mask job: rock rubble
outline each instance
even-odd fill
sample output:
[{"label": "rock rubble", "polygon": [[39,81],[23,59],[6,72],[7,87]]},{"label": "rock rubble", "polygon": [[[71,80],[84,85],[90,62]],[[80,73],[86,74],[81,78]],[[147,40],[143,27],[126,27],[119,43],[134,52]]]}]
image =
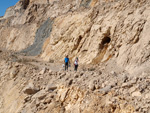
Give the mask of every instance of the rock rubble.
[{"label": "rock rubble", "polygon": [[[149,88],[150,80],[149,73],[144,73],[140,76],[132,76],[128,73],[122,72],[124,71],[118,73],[117,71],[111,70],[107,72],[107,70],[103,70],[102,71],[100,67],[96,67],[94,71],[88,70],[87,68],[84,72],[82,69],[77,72],[71,71],[65,72],[67,71],[61,71],[56,71],[51,68],[35,68],[38,67],[34,65],[8,61],[2,60],[0,63],[1,67],[0,68],[0,73],[3,73],[3,76],[0,76],[0,101],[1,103],[0,110],[2,113],[10,111],[6,110],[10,108],[12,113],[16,112],[22,112],[29,113],[27,112],[35,113],[33,112],[39,113],[46,112],[44,113],[51,112],[74,112],[78,113],[81,112],[85,113],[90,112],[98,113],[103,112],[109,112],[120,113],[125,112],[125,113],[129,112],[134,113],[149,112],[150,108],[149,107],[149,102],[150,98],[149,93]],[[4,102],[8,102],[8,99],[17,106],[16,107]],[[12,72],[17,72],[15,77],[11,79]],[[3,70],[7,68],[7,71],[3,71]],[[18,105],[14,103],[17,101]],[[20,74],[24,72],[24,75]],[[41,64],[40,62],[37,63]]]}]

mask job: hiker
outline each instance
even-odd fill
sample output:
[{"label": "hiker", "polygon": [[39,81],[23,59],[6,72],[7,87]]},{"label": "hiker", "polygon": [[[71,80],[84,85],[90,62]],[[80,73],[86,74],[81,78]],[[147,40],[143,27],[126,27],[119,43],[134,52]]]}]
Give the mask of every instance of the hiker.
[{"label": "hiker", "polygon": [[74,70],[77,71],[78,65],[78,60],[79,62],[78,57],[76,57],[74,64]]},{"label": "hiker", "polygon": [[69,60],[68,55],[67,55],[64,60],[65,64],[65,70],[68,70],[68,66],[70,61]]}]

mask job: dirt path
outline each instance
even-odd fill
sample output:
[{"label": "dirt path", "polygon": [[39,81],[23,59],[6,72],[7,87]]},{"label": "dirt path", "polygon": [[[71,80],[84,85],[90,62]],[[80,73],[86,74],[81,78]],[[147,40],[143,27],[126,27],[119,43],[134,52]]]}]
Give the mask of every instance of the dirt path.
[{"label": "dirt path", "polygon": [[[0,49],[0,59],[3,60],[1,59],[6,60],[12,62],[18,62],[20,63],[32,65],[38,67],[40,69],[46,68],[51,70],[53,71],[57,71],[64,70],[64,67],[61,65],[63,65],[63,61],[62,63],[48,62],[44,61],[38,57],[36,56],[26,56],[22,54],[13,52],[14,51],[9,51],[5,49]],[[69,71],[74,71],[74,66],[72,63],[70,67],[69,66]],[[81,69],[80,67],[79,72]]]}]

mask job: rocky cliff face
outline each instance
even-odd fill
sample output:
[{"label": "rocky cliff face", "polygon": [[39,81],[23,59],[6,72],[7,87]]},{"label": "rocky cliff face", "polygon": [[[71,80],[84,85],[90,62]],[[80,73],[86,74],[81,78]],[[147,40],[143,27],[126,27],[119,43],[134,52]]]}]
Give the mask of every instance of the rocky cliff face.
[{"label": "rocky cliff face", "polygon": [[[149,94],[149,74],[150,40],[149,36],[150,22],[150,5],[149,0],[20,0],[16,5],[7,9],[5,15],[0,18],[0,47],[8,50],[15,51],[16,56],[5,53],[6,55],[6,59],[1,50],[0,63],[1,66],[0,71],[0,112],[5,113],[28,113],[37,112],[42,113],[53,112],[69,112],[82,113],[109,112],[121,113],[134,112],[148,112],[149,108],[148,104],[150,99]],[[36,58],[41,58],[42,60],[51,62],[54,61],[55,63],[62,62],[65,56],[69,55],[70,60],[73,61],[75,57],[79,56],[79,63],[84,64],[79,73],[75,73],[60,71],[59,73],[58,69],[48,69],[44,68],[40,73],[39,71],[42,63],[34,59],[17,59],[16,55],[22,54],[28,56],[36,56]],[[54,83],[54,86],[50,86],[50,92],[46,88],[49,83]],[[88,68],[88,63],[95,66],[92,68]],[[49,67],[49,64],[45,64],[44,67]],[[137,104],[139,100],[141,104]],[[54,67],[58,65],[51,65]],[[13,108],[17,106],[16,110]],[[1,58],[2,55],[5,58]],[[15,91],[15,94],[11,93]]]},{"label": "rocky cliff face", "polygon": [[[0,28],[1,38],[1,46],[11,50],[19,51],[23,51],[29,55],[40,55],[44,60],[48,61],[52,59],[56,61],[62,61],[65,55],[69,55],[72,60],[77,56],[79,57],[81,63],[87,63],[85,64],[104,62],[109,60],[115,58],[117,64],[123,67],[130,72],[136,68],[142,68],[138,66],[148,63],[149,55],[149,24],[149,1],[132,1],[128,0],[124,1],[115,1],[81,0],[73,0],[75,1],[67,0],[68,1],[50,0],[41,1],[35,0],[20,0],[15,6],[8,8],[4,17],[0,19],[1,29]],[[47,22],[49,17],[50,21],[51,22]]]}]

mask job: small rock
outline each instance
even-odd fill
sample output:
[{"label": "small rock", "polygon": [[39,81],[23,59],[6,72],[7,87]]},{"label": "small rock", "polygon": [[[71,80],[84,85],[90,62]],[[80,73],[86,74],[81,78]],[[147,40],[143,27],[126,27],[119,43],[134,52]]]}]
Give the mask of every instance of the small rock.
[{"label": "small rock", "polygon": [[99,90],[101,92],[105,94],[109,92],[110,91],[112,87],[111,86],[107,86]]},{"label": "small rock", "polygon": [[129,90],[130,93],[134,92],[136,89],[136,87],[131,87]]},{"label": "small rock", "polygon": [[101,87],[102,86],[103,89],[105,87],[105,83],[102,83]]},{"label": "small rock", "polygon": [[122,88],[128,87],[129,88],[133,86],[133,84],[129,82],[125,83],[123,83],[122,86]]},{"label": "small rock", "polygon": [[95,90],[95,86],[92,82],[89,86],[89,89],[93,91]]},{"label": "small rock", "polygon": [[141,92],[137,91],[132,93],[132,97],[141,97],[142,93],[141,95]]},{"label": "small rock", "polygon": [[40,72],[39,74],[42,75],[46,72],[46,68],[43,68]]},{"label": "small rock", "polygon": [[117,76],[117,73],[113,71],[112,70],[110,74],[114,75],[112,76]]},{"label": "small rock", "polygon": [[104,88],[108,83],[109,85],[109,81],[105,81],[103,84]]},{"label": "small rock", "polygon": [[15,78],[19,71],[17,68],[12,68],[10,72],[10,78]]},{"label": "small rock", "polygon": [[84,72],[82,72],[81,71],[80,76],[83,76]]},{"label": "small rock", "polygon": [[42,103],[40,103],[38,107],[38,109],[39,111],[45,108],[45,105]]},{"label": "small rock", "polygon": [[100,84],[95,84],[95,88],[98,89],[100,88]]},{"label": "small rock", "polygon": [[120,81],[124,83],[127,82],[128,78],[128,76],[124,74],[119,76],[120,77]]},{"label": "small rock", "polygon": [[17,63],[16,62],[15,67],[19,67],[20,65],[21,64]]},{"label": "small rock", "polygon": [[146,99],[150,99],[150,93],[146,93],[148,94],[145,94],[144,98]]},{"label": "small rock", "polygon": [[102,73],[102,71],[98,71],[98,74],[101,75]]},{"label": "small rock", "polygon": [[134,79],[130,81],[130,84],[136,84],[136,83],[138,79]]},{"label": "small rock", "polygon": [[69,90],[70,89],[67,89],[63,90],[61,94],[60,99],[62,102],[64,101]]},{"label": "small rock", "polygon": [[31,98],[39,98],[37,99],[41,100],[46,97],[47,93],[46,94],[45,90],[42,90],[38,92]]},{"label": "small rock", "polygon": [[28,95],[34,94],[39,91],[37,90],[39,89],[36,89],[32,83],[29,83],[28,86],[25,87],[23,91],[25,94],[30,94]]},{"label": "small rock", "polygon": [[128,95],[129,91],[128,93],[128,89],[124,89],[123,87],[122,92],[123,95]]},{"label": "small rock", "polygon": [[51,103],[52,99],[50,98],[46,98],[48,99],[44,99],[46,100],[43,102],[47,104],[48,102],[48,104]]},{"label": "small rock", "polygon": [[92,68],[88,68],[88,71],[95,71],[95,68],[91,67]]},{"label": "small rock", "polygon": [[65,72],[60,75],[63,77],[67,74]]},{"label": "small rock", "polygon": [[77,74],[75,74],[74,78],[78,78],[80,76]]},{"label": "small rock", "polygon": [[107,84],[111,86],[114,87],[117,85],[117,81],[113,80],[111,81],[109,81],[111,82]]},{"label": "small rock", "polygon": [[55,60],[51,59],[50,58],[49,63],[54,63],[54,61]]},{"label": "small rock", "polygon": [[50,75],[52,72],[52,70],[49,70]]},{"label": "small rock", "polygon": [[57,87],[55,84],[50,84],[46,86],[46,91],[48,91],[52,90],[52,91],[58,88]]},{"label": "small rock", "polygon": [[25,103],[31,100],[31,96],[26,96],[28,97],[25,97],[24,101]]}]

